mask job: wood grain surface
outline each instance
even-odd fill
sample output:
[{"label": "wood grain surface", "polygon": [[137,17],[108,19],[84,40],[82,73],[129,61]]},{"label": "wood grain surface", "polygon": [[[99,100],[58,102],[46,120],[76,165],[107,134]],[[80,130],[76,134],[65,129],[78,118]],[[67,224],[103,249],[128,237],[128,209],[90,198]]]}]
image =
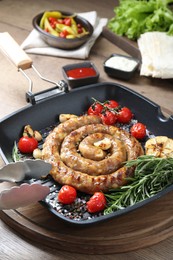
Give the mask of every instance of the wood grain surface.
[{"label": "wood grain surface", "polygon": [[[85,228],[70,226],[59,220],[46,209],[38,203],[16,210],[0,211],[0,259],[30,260],[35,259],[41,260],[68,259],[82,260],[86,259],[131,260],[171,260],[173,252],[173,220],[172,191],[161,199],[127,215],[122,216],[95,226],[89,226]],[[64,1],[62,0],[30,0],[26,1],[18,0],[0,0],[0,32],[9,32],[20,45],[32,30],[32,18],[38,13],[44,10],[56,9],[77,12],[84,12],[96,10],[100,17],[112,18],[114,15],[114,7],[119,2],[114,0],[104,1],[100,0],[92,1],[77,0],[73,1],[69,0]],[[116,82],[124,85],[136,91],[150,99],[161,106],[164,110],[164,114],[173,114],[173,80],[163,80],[144,77],[140,77],[139,70],[130,81],[124,81],[108,77],[104,71],[103,66],[105,59],[113,53],[129,54],[120,47],[102,35],[97,40],[91,50],[88,60],[92,61],[98,69],[100,73],[99,82]],[[0,119],[26,106],[25,94],[28,89],[28,83],[21,73],[17,71],[14,65],[0,52],[0,80],[1,84],[0,105]],[[36,55],[29,55],[38,69],[44,76],[56,81],[64,78],[61,69],[63,65],[80,62],[82,60],[55,57]],[[29,75],[34,81],[34,92],[41,91],[50,86],[38,79],[32,71],[28,71]],[[0,190],[4,189],[8,183],[0,183]],[[0,166],[4,166],[4,162],[0,158]]]},{"label": "wood grain surface", "polygon": [[160,199],[132,212],[105,222],[87,226],[79,226],[72,224],[67,224],[51,213],[48,210],[38,203],[16,210],[5,210],[0,212],[0,216],[3,221],[22,236],[28,238],[34,242],[41,241],[41,244],[57,249],[84,254],[105,254],[127,252],[153,245],[170,237],[173,235],[173,204],[171,204],[173,192]]}]

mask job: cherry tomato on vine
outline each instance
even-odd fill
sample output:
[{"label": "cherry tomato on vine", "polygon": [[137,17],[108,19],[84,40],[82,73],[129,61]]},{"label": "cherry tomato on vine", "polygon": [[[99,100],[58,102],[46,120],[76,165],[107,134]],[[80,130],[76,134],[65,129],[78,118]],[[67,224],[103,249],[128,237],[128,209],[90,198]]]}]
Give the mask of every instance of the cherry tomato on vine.
[{"label": "cherry tomato on vine", "polygon": [[89,107],[88,111],[88,115],[98,115],[102,112],[103,106],[99,103],[96,102],[94,103]]},{"label": "cherry tomato on vine", "polygon": [[18,147],[21,153],[32,153],[38,146],[38,141],[33,137],[24,136],[20,138],[18,143]]},{"label": "cherry tomato on vine", "polygon": [[130,109],[126,107],[122,107],[120,111],[118,113],[118,122],[123,123],[129,123],[133,116],[133,115]]},{"label": "cherry tomato on vine", "polygon": [[100,114],[101,120],[102,118],[102,123],[108,125],[114,125],[117,121],[117,114],[108,110],[104,111],[104,112]]},{"label": "cherry tomato on vine", "polygon": [[137,123],[135,124],[131,127],[130,132],[132,135],[133,136],[138,139],[142,139],[145,138],[146,134],[146,126],[144,124],[140,123]]},{"label": "cherry tomato on vine", "polygon": [[118,102],[117,102],[114,100],[107,100],[109,101],[105,101],[107,102],[103,105],[109,108],[117,108],[119,106]]},{"label": "cherry tomato on vine", "polygon": [[63,185],[60,190],[58,194],[58,198],[59,202],[60,202],[64,204],[70,204],[74,202],[77,196],[77,192],[75,188],[69,185]]},{"label": "cherry tomato on vine", "polygon": [[104,210],[104,209],[106,205],[106,200],[105,195],[101,192],[95,192],[94,194],[87,203],[87,208],[88,212],[93,213],[94,213]]}]

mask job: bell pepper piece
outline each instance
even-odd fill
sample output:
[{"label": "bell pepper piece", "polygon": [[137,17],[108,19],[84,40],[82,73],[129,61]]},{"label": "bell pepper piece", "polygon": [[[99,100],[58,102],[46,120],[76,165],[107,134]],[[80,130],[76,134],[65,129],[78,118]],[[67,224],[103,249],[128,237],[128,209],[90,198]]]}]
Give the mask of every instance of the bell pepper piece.
[{"label": "bell pepper piece", "polygon": [[71,20],[71,26],[72,30],[76,33],[74,34],[78,34],[78,30],[76,22],[72,17]]},{"label": "bell pepper piece", "polygon": [[70,34],[69,34],[65,37],[68,39],[72,39],[76,38],[74,35]]}]

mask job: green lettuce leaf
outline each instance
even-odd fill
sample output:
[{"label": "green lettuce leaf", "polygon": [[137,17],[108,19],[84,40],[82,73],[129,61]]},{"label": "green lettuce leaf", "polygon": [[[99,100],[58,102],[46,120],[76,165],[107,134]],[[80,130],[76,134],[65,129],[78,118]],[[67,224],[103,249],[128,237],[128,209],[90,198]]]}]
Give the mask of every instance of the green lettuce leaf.
[{"label": "green lettuce leaf", "polygon": [[140,37],[141,34],[146,32],[153,31],[157,31],[166,32],[170,35],[173,35],[173,11],[170,9],[168,4],[173,3],[173,0],[120,0],[119,6],[114,8],[115,15],[116,16],[109,20],[108,24],[108,28],[113,32],[119,35],[128,37],[129,39],[136,40]]}]

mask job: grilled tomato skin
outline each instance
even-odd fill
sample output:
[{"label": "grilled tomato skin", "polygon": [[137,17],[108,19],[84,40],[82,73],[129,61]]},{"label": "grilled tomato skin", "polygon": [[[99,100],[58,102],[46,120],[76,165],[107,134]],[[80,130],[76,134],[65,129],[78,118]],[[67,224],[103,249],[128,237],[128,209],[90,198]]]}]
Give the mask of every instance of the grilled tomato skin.
[{"label": "grilled tomato skin", "polygon": [[102,118],[102,123],[108,125],[114,125],[117,121],[117,114],[108,110],[104,111],[106,112],[100,114],[101,120]]},{"label": "grilled tomato skin", "polygon": [[104,210],[106,206],[106,200],[105,195],[101,192],[95,192],[94,194],[87,203],[87,208],[88,212],[93,213],[94,213]]},{"label": "grilled tomato skin", "polygon": [[77,192],[75,188],[69,185],[63,185],[60,190],[58,194],[58,201],[62,203],[63,204],[70,204],[74,202],[77,196]]},{"label": "grilled tomato skin", "polygon": [[105,102],[104,106],[110,108],[116,108],[120,105],[119,104],[117,101],[113,100],[109,100]]},{"label": "grilled tomato skin", "polygon": [[38,141],[33,137],[24,136],[20,138],[18,144],[19,151],[22,153],[32,153],[38,146]]},{"label": "grilled tomato skin", "polygon": [[141,139],[145,138],[146,134],[146,126],[144,124],[140,123],[138,123],[134,124],[131,128],[130,131],[132,135],[133,136],[137,139]]},{"label": "grilled tomato skin", "polygon": [[129,123],[133,116],[132,112],[129,108],[125,107],[122,107],[120,111],[118,113],[118,122],[122,123],[126,124],[124,123]]},{"label": "grilled tomato skin", "polygon": [[99,115],[102,111],[103,107],[104,106],[99,103],[96,102],[92,104],[88,109],[88,115]]}]

